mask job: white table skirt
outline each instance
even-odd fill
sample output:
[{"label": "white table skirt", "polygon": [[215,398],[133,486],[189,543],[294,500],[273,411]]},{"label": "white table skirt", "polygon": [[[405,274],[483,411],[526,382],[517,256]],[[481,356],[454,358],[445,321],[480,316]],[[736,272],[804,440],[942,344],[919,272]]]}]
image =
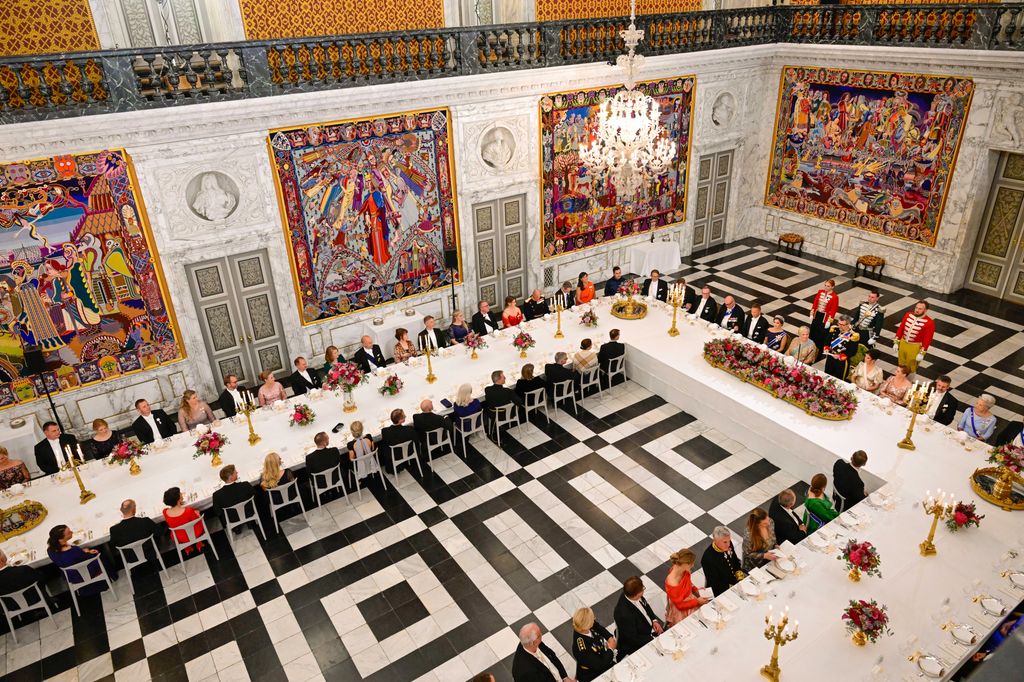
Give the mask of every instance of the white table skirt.
[{"label": "white table skirt", "polygon": [[404,328],[408,330],[410,339],[415,343],[416,336],[423,328],[423,319],[424,315],[417,311],[416,315],[408,316],[403,313],[396,313],[383,318],[383,324],[376,326],[372,325],[372,320],[363,321],[363,333],[372,337],[375,344],[379,345],[385,358],[389,360],[393,358],[393,352],[396,341],[394,332],[399,328]]},{"label": "white table skirt", "polygon": [[665,274],[678,270],[681,262],[679,243],[675,241],[663,242],[659,241],[636,244],[629,248],[630,270],[638,275],[647,278],[652,270],[656,269]]},{"label": "white table skirt", "polygon": [[43,439],[43,434],[34,417],[29,416],[25,420],[25,424],[17,429],[12,428],[8,423],[0,424],[0,442],[8,449],[10,458],[23,460],[31,476],[35,477],[43,475],[35,460],[34,451],[34,445]]}]

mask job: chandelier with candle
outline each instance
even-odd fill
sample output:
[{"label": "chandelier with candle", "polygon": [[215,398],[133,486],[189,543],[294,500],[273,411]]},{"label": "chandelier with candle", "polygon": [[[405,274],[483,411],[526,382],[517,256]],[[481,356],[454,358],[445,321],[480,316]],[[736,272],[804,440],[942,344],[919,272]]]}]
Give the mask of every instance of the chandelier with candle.
[{"label": "chandelier with candle", "polygon": [[624,69],[626,74],[625,87],[612,98],[601,103],[596,116],[597,123],[594,138],[587,144],[582,145],[579,151],[583,164],[591,174],[611,182],[622,199],[630,199],[640,187],[655,177],[667,171],[675,155],[673,144],[660,122],[660,108],[655,99],[635,89],[635,74],[643,66],[644,56],[635,53],[635,49],[644,36],[644,31],[635,27],[636,0],[631,0],[631,14],[629,27],[619,33],[628,49],[628,53],[617,58],[617,66]]}]

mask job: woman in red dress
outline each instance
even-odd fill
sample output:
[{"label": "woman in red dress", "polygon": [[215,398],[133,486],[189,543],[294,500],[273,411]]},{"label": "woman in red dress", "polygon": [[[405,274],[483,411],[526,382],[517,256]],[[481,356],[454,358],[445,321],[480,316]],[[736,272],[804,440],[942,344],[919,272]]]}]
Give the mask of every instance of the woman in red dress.
[{"label": "woman in red dress", "polygon": [[[184,497],[179,487],[172,487],[165,492],[163,498],[164,503],[168,508],[163,510],[163,515],[168,527],[175,536],[178,543],[188,542],[188,536],[185,530],[172,530],[180,527],[192,525],[193,529],[192,536],[201,535],[204,531],[204,526],[199,513],[194,509],[185,505]],[[185,555],[191,554],[193,549],[203,550],[203,543],[199,543],[185,549]]]},{"label": "woman in red dress", "polygon": [[587,272],[583,272],[579,275],[575,299],[577,304],[583,304],[591,302],[595,295],[595,288],[593,283],[589,278]]},{"label": "woman in red dress", "polygon": [[523,322],[524,316],[517,304],[516,298],[512,296],[508,296],[505,300],[505,306],[502,315],[503,328],[508,328],[517,326]]},{"label": "woman in red dress", "polygon": [[691,571],[696,559],[695,555],[690,549],[683,549],[671,555],[670,560],[672,564],[666,579],[665,586],[667,601],[665,624],[666,629],[671,627],[688,616],[702,605],[710,600],[700,596],[697,588],[693,586],[691,579]]}]

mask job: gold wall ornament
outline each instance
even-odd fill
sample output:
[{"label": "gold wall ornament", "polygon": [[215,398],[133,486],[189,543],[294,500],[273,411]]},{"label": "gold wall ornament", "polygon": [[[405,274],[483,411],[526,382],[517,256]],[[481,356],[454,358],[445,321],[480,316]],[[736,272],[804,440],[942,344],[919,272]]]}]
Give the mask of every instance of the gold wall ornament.
[{"label": "gold wall ornament", "polygon": [[0,543],[27,532],[39,525],[46,517],[49,511],[41,503],[30,500],[26,500],[14,506],[0,510]]},{"label": "gold wall ornament", "polygon": [[971,487],[977,494],[988,502],[998,506],[1006,511],[1024,510],[1024,478],[1005,467],[986,467],[977,469],[973,472],[970,478]]}]

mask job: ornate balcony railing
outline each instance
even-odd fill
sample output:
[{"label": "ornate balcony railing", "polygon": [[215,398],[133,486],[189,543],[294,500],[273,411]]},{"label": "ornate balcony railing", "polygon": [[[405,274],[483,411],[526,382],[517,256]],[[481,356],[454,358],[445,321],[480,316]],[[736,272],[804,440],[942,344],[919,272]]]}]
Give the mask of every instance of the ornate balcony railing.
[{"label": "ornate balcony railing", "polygon": [[[624,49],[618,33],[629,23],[626,17],[388,33],[100,51],[0,59],[0,124],[156,108],[416,80],[614,60]],[[636,23],[647,32],[641,50],[652,56],[775,43],[833,44],[1024,51],[1024,3],[1017,4],[788,6],[641,16]]]}]

